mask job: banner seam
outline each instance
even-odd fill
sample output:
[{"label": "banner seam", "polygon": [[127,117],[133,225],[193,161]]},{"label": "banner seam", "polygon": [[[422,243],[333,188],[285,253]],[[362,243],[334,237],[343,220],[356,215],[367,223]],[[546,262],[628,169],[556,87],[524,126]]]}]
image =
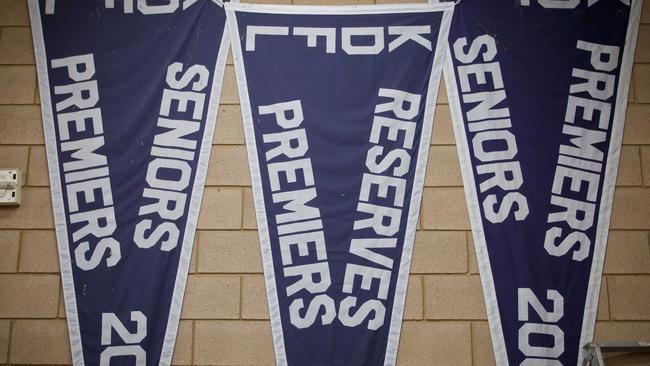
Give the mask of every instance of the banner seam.
[{"label": "banner seam", "polygon": [[260,12],[272,14],[292,14],[315,15],[351,15],[374,14],[405,13],[417,13],[435,11],[442,11],[454,8],[454,3],[427,3],[405,4],[354,5],[340,6],[319,6],[297,5],[254,4],[244,3],[233,4],[228,3],[226,7],[236,11],[243,12]]}]

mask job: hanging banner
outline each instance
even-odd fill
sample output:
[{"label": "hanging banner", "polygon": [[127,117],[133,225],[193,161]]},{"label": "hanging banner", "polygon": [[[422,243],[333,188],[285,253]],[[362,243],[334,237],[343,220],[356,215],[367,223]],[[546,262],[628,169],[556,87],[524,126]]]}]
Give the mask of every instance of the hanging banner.
[{"label": "hanging banner", "polygon": [[445,74],[449,99],[496,360],[498,365],[582,365],[584,345],[592,340],[626,108],[632,63],[641,7],[641,0],[582,0],[464,0],[459,4],[451,26]]},{"label": "hanging banner", "polygon": [[418,218],[435,104],[454,4],[326,7],[226,4],[233,47],[246,138],[276,356],[277,365],[395,365],[415,230]]},{"label": "hanging banner", "polygon": [[210,0],[122,1],[30,0],[29,5],[35,48],[55,222],[73,364],[106,365],[112,364],[167,365],[171,362],[210,152],[228,46],[223,4]]}]

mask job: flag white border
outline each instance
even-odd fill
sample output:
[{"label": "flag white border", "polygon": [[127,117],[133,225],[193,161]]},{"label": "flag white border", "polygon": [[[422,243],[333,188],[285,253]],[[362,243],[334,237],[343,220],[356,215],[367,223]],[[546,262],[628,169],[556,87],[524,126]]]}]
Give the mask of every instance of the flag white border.
[{"label": "flag white border", "polygon": [[611,128],[611,134],[608,155],[601,196],[599,213],[590,274],[581,330],[578,364],[581,365],[585,355],[585,350],[584,346],[593,341],[603,269],[611,216],[613,198],[615,190],[627,106],[631,75],[643,0],[632,0],[630,10],[622,61],[619,76],[616,102]]},{"label": "flag white border", "polygon": [[[29,0],[28,4],[33,38],[38,76],[40,97],[53,208],[67,321],[71,348],[73,365],[84,366],[84,357],[78,315],[72,266],[64,208],[53,114],[46,54],[40,10],[39,0]],[[213,72],[211,91],[201,148],[196,168],[196,173],[188,213],[178,266],[160,358],[159,365],[171,365],[183,300],[194,243],[194,239],[209,162],[226,62],[229,48],[229,33],[225,22],[220,47]],[[220,2],[212,1],[217,5],[223,8]]]},{"label": "flag white border", "polygon": [[225,3],[226,10],[231,10],[237,12],[245,12],[274,14],[317,15],[352,15],[375,14],[412,13],[418,13],[434,11],[441,11],[453,9],[455,4],[451,2],[446,2],[442,3],[424,3],[402,4],[359,5],[335,6],[286,5],[264,4],[240,3]]},{"label": "flag white border", "polygon": [[231,44],[239,95],[245,135],[245,140],[251,177],[253,194],[264,272],[265,284],[269,310],[276,361],[277,366],[287,365],[286,352],[284,347],[283,332],[281,323],[278,297],[277,293],[274,268],[273,266],[266,212],[262,189],[262,184],[254,133],[251,109],[248,93],[246,76],[243,63],[240,39],[235,12],[230,4],[226,4],[227,26],[230,32],[230,37],[234,40]]},{"label": "flag white border", "polygon": [[[398,276],[384,364],[395,365],[400,334],[414,240],[418,219],[436,103],[444,58],[447,48],[447,38],[454,7],[454,3],[426,4],[400,4],[357,6],[300,6],[245,4],[225,4],[232,40],[240,39],[239,29],[235,12],[249,12],[274,14],[323,15],[352,15],[406,13],[419,13],[437,11],[444,12],[441,24],[428,87],[416,172],[414,179],[404,243]],[[247,81],[244,67],[240,42],[233,42],[232,47],[245,133],[253,190],[253,195],[261,248],[270,317],[277,365],[287,365],[287,361],[271,248],[256,144]]]},{"label": "flag white border", "polygon": [[45,140],[45,146],[47,158],[55,228],[58,246],[58,250],[66,316],[71,347],[72,363],[77,366],[84,366],[84,361],[74,282],[67,227],[59,168],[57,140],[55,132],[53,111],[50,95],[50,86],[40,9],[39,0],[29,0],[28,3],[35,54],[40,96],[41,110]]}]

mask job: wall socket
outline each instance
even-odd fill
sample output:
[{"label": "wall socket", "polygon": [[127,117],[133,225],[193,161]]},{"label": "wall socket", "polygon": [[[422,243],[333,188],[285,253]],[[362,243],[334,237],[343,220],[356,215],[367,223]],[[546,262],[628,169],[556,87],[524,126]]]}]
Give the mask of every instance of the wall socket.
[{"label": "wall socket", "polygon": [[0,169],[0,206],[15,206],[20,205],[21,201],[22,181],[22,173],[20,169]]}]

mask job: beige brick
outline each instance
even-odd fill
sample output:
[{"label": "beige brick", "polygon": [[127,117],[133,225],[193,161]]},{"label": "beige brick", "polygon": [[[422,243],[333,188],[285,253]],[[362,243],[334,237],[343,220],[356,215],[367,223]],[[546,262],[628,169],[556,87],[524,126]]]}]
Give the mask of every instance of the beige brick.
[{"label": "beige brick", "polygon": [[409,3],[414,3],[421,2],[423,1],[403,0],[376,0],[376,4],[390,4]]},{"label": "beige brick", "polygon": [[27,174],[27,185],[32,186],[49,186],[49,177],[48,164],[44,146],[32,146],[30,148],[28,173]]},{"label": "beige brick", "polygon": [[216,130],[214,138],[214,143],[219,144],[244,144],[244,132],[243,128],[241,110],[239,105],[221,105],[218,113],[216,125]]},{"label": "beige brick", "polygon": [[648,236],[646,232],[640,231],[611,231],[609,235],[605,260],[604,272],[610,274],[623,273],[650,273],[650,248],[648,244]]},{"label": "beige brick", "polygon": [[397,365],[404,366],[436,365],[453,366],[466,366],[471,365],[471,334],[469,322],[427,322],[407,321],[403,323],[398,355]]},{"label": "beige brick", "polygon": [[446,83],[445,79],[441,75],[440,85],[436,103],[439,104],[448,104],[448,97],[446,87]]},{"label": "beige brick", "polygon": [[239,318],[239,307],[240,281],[238,276],[231,276],[202,274],[200,275],[189,275],[182,312],[181,317],[184,319],[234,319]]},{"label": "beige brick", "polygon": [[63,290],[61,286],[60,287],[59,293],[60,291],[58,310],[58,318],[66,319],[67,315],[65,306],[65,302]]},{"label": "beige brick", "polygon": [[23,173],[27,173],[27,167],[29,147],[25,146],[0,146],[0,168],[16,168],[21,169]]},{"label": "beige brick", "polygon": [[650,339],[650,322],[622,322],[608,321],[606,322],[600,321],[596,323],[595,331],[595,335],[594,339],[597,341],[637,341]]},{"label": "beige brick", "polygon": [[468,213],[463,189],[459,187],[457,188],[425,188],[423,198],[421,214],[422,220],[422,227],[425,229],[448,230],[466,230],[470,228]]},{"label": "beige brick", "polygon": [[597,314],[597,320],[606,320],[610,319],[609,304],[608,298],[609,298],[607,282],[607,276],[603,276],[601,283],[601,288],[599,292],[599,298]]},{"label": "beige brick", "polygon": [[639,30],[635,55],[634,60],[636,62],[650,62],[650,23],[645,25],[640,25]]},{"label": "beige brick", "polygon": [[252,189],[246,187],[244,190],[243,215],[243,229],[257,229],[257,224],[253,196]]},{"label": "beige brick", "polygon": [[425,186],[462,186],[462,182],[458,157],[456,146],[432,146],[429,151],[428,164],[425,182]]},{"label": "beige brick", "polygon": [[608,366],[645,366],[650,365],[650,353],[647,352],[643,353],[629,353],[609,352],[605,351],[603,355],[604,363]]},{"label": "beige brick", "polygon": [[374,0],[294,0],[293,3],[295,5],[357,5],[370,4],[374,4]]},{"label": "beige brick", "polygon": [[624,130],[623,143],[626,144],[650,144],[650,105],[628,104],[626,121]]},{"label": "beige brick", "polygon": [[243,145],[215,145],[212,149],[206,183],[207,185],[238,186],[251,186],[246,150]]},{"label": "beige brick", "polygon": [[423,297],[422,288],[423,288],[421,276],[410,276],[409,279],[403,317],[406,320],[416,320],[423,319]]},{"label": "beige brick", "polygon": [[259,319],[264,320],[269,319],[269,312],[266,291],[265,283],[263,275],[244,275],[242,278],[242,319]]},{"label": "beige brick", "polygon": [[639,148],[635,146],[622,146],[618,173],[616,185],[619,186],[642,186],[642,181],[641,165]]},{"label": "beige brick", "polygon": [[197,321],[195,331],[194,363],[201,365],[269,365],[274,364],[274,353],[270,325],[268,321]]},{"label": "beige brick", "polygon": [[0,64],[34,64],[34,51],[32,43],[32,37],[30,28],[26,27],[13,27],[9,28],[3,28],[0,32]]},{"label": "beige brick", "polygon": [[474,274],[478,274],[479,272],[478,263],[478,259],[476,256],[475,244],[473,238],[472,232],[467,232],[468,246],[469,273]]},{"label": "beige brick", "polygon": [[432,144],[437,145],[450,145],[455,144],[455,140],[449,105],[436,105],[432,135]]},{"label": "beige brick", "polygon": [[54,231],[45,231],[40,230],[36,231],[23,231],[19,267],[19,272],[42,272],[59,273],[59,265],[57,244]]},{"label": "beige brick", "polygon": [[425,297],[425,315],[427,319],[486,319],[486,315],[481,285],[479,276],[459,275],[438,275],[425,277],[424,281]]},{"label": "beige brick", "polygon": [[172,360],[172,365],[191,365],[192,352],[193,330],[193,321],[180,321],[178,331],[174,352]]},{"label": "beige brick", "polygon": [[650,64],[636,64],[633,72],[635,91],[635,101],[638,103],[650,103]]},{"label": "beige brick", "polygon": [[199,248],[198,239],[198,234],[195,235],[195,240],[192,249],[192,254],[188,271],[190,273],[195,273],[197,272],[198,252],[198,246]]},{"label": "beige brick", "polygon": [[3,85],[0,89],[0,104],[33,104],[34,96],[36,81],[36,72],[34,66],[0,66],[0,85]]},{"label": "beige brick", "polygon": [[65,320],[18,320],[13,323],[10,351],[10,363],[17,364],[46,364],[50,365],[71,364],[71,360],[68,334]]},{"label": "beige brick", "polygon": [[235,66],[227,65],[225,69],[224,77],[220,100],[220,104],[239,104],[239,97],[238,93],[236,77],[234,67]]},{"label": "beige brick", "polygon": [[646,146],[642,146],[644,147],[641,147],[641,158],[643,177],[643,182],[645,186],[650,186],[650,147]]},{"label": "beige brick", "polygon": [[9,273],[16,272],[19,252],[20,232],[16,231],[2,230],[0,233],[0,273]]},{"label": "beige brick", "polygon": [[232,54],[232,50],[229,48],[227,56],[226,64],[229,65],[233,65],[234,63]]},{"label": "beige brick", "polygon": [[289,5],[291,4],[291,0],[243,0],[242,3],[248,3],[267,4],[280,4]]},{"label": "beige brick", "polygon": [[615,192],[612,212],[611,229],[650,229],[650,189],[646,188],[618,188]]},{"label": "beige brick", "polygon": [[465,273],[467,270],[467,249],[466,236],[465,232],[455,231],[446,232],[434,231],[417,231],[411,269],[411,273]]},{"label": "beige brick", "polygon": [[612,320],[650,320],[650,306],[648,306],[648,300],[650,297],[650,276],[608,276],[608,286],[610,297],[610,307]]},{"label": "beige brick", "polygon": [[32,105],[0,105],[0,133],[0,144],[44,144],[40,107]]},{"label": "beige brick", "polygon": [[5,274],[0,276],[0,314],[0,318],[53,318],[57,316],[58,311],[59,279],[59,275],[21,275]]},{"label": "beige brick", "polygon": [[206,188],[204,192],[198,224],[198,229],[241,229],[242,198],[242,192],[241,188]]},{"label": "beige brick", "polygon": [[4,364],[8,362],[7,358],[8,354],[10,335],[10,320],[0,320],[0,363]]},{"label": "beige brick", "polygon": [[489,327],[487,322],[472,322],[471,327],[472,341],[471,339],[472,349],[473,366],[492,366],[496,364],[494,357],[494,354]]},{"label": "beige brick", "polygon": [[255,231],[209,231],[209,232],[199,232],[200,238],[198,268],[198,272],[241,273],[262,273],[262,268],[258,233]]},{"label": "beige brick", "polygon": [[49,229],[54,228],[53,221],[50,191],[46,188],[23,188],[21,205],[17,207],[6,207],[0,210],[0,228],[36,228]]},{"label": "beige brick", "polygon": [[0,26],[29,26],[29,17],[27,7],[27,1],[23,0],[0,0]]}]

